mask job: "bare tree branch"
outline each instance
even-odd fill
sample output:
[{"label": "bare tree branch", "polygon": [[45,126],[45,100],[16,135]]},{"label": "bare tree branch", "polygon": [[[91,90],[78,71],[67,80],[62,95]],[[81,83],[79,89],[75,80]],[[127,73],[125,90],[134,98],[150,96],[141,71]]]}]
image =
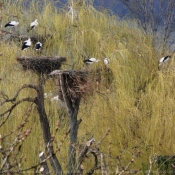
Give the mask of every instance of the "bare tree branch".
[{"label": "bare tree branch", "polygon": [[10,113],[7,115],[11,115],[10,114],[16,106],[17,106],[21,103],[27,101],[27,102],[31,102],[35,103],[35,98],[33,98],[27,97],[29,98],[24,98],[18,101],[12,105],[9,109],[4,112],[0,114],[0,117],[4,116],[5,114]]},{"label": "bare tree branch", "polygon": [[110,128],[108,128],[105,134],[102,139],[98,142],[97,142],[96,146],[100,145],[102,142],[106,137],[109,133],[110,132]]},{"label": "bare tree branch", "polygon": [[17,98],[21,90],[25,89],[26,88],[31,88],[36,90],[37,92],[38,90],[38,89],[36,85],[28,84],[23,85],[19,90],[18,88],[18,90],[13,98],[9,99],[9,98],[2,102],[0,105],[1,106],[5,103],[9,102],[13,102],[16,101]]},{"label": "bare tree branch", "polygon": [[12,154],[13,151],[14,153],[15,146],[16,148],[19,143],[20,145],[22,141],[23,142],[31,132],[31,128],[26,130],[20,134],[16,135],[16,136],[13,142],[10,147],[10,148],[7,149],[7,152],[0,166],[0,170],[3,170],[3,168],[8,160]]},{"label": "bare tree branch", "polygon": [[104,159],[103,153],[100,154],[101,162],[101,169],[102,175],[106,174],[107,175],[108,175],[108,171],[106,167],[106,165]]},{"label": "bare tree branch", "polygon": [[1,145],[0,148],[0,153],[2,154],[1,161],[2,163],[0,169],[1,170],[2,170],[4,165],[6,167],[6,171],[10,172],[10,170],[12,166],[9,160],[9,158],[6,154],[6,152],[2,147]]},{"label": "bare tree branch", "polygon": [[98,157],[97,157],[99,153],[98,152],[97,150],[92,150],[91,153],[93,154],[94,158],[95,162],[94,160],[94,166],[85,174],[90,175],[91,175],[95,172],[94,171],[101,168],[101,166],[98,166]]},{"label": "bare tree branch", "polygon": [[88,151],[92,143],[95,142],[95,139],[93,138],[87,142],[81,152],[78,158],[78,165],[76,169],[76,171],[78,171],[79,172],[81,168],[81,165],[84,159],[85,158]]},{"label": "bare tree branch", "polygon": [[160,41],[163,47],[163,51],[161,52],[164,52],[164,50],[167,46],[169,48],[168,40],[170,39],[170,35],[175,31],[175,9],[174,11],[175,1],[173,0],[168,0],[170,1],[164,0],[156,0],[158,1],[150,0],[146,0],[148,1],[142,0],[117,0],[119,1],[125,5],[128,9],[133,17],[139,20],[140,24],[146,32],[152,33],[156,40],[156,37],[157,33],[161,32],[162,40],[163,41]]}]

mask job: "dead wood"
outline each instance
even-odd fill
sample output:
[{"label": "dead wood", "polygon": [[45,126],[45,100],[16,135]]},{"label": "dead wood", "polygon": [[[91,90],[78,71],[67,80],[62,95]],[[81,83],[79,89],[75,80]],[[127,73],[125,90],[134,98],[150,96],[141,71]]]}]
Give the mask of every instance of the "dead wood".
[{"label": "dead wood", "polygon": [[90,147],[93,142],[95,142],[95,139],[93,138],[87,142],[81,152],[78,158],[78,164],[77,171],[80,172],[81,170],[81,166],[84,159],[87,155],[87,151],[88,152]]}]

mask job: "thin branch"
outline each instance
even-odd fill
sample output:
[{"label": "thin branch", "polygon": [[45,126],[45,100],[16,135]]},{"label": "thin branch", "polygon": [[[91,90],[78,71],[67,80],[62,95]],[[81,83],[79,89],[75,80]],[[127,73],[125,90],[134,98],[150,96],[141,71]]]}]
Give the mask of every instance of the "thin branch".
[{"label": "thin branch", "polygon": [[[36,169],[36,168],[44,163],[49,159],[55,155],[51,154],[49,155],[39,163],[28,168],[22,170],[16,171],[19,173],[20,172],[24,172],[32,169]],[[70,127],[65,134],[65,135],[61,143],[62,143],[60,146],[60,148],[59,146],[55,152],[55,154],[60,151],[61,147],[66,140],[70,132]]]},{"label": "thin branch", "polygon": [[149,157],[149,161],[150,165],[149,167],[148,174],[146,175],[150,175],[152,170],[153,161],[152,161],[151,157]]},{"label": "thin branch", "polygon": [[101,160],[101,169],[102,175],[104,174],[108,175],[108,173],[104,159],[103,154],[103,153],[100,154]]},{"label": "thin branch", "polygon": [[96,146],[101,144],[102,142],[109,133],[110,132],[110,128],[108,128],[105,134],[102,139],[98,142],[97,142]]},{"label": "thin branch", "polygon": [[[31,108],[33,104],[33,102],[28,108],[23,116],[26,115],[25,120],[24,118],[23,122],[21,122],[20,126],[15,130],[14,131],[10,131],[10,133],[6,134],[8,135],[3,136],[3,139],[7,137],[13,133],[17,132],[19,130],[24,127],[24,126],[27,122],[28,121],[28,117],[29,117],[31,112]],[[11,113],[11,111],[6,118],[1,124],[0,127],[6,122],[9,117]]]},{"label": "thin branch", "polygon": [[0,127],[2,127],[8,119],[11,113],[10,111],[9,113],[6,117],[6,118],[0,125]]},{"label": "thin branch", "polygon": [[8,151],[8,155],[7,153],[3,160],[0,166],[0,170],[2,170],[9,158],[14,151],[15,147],[17,147],[17,145],[24,141],[31,132],[31,128],[29,129],[28,129],[22,133],[17,135],[17,136],[14,140],[11,147],[7,149]]},{"label": "thin branch", "polygon": [[77,169],[79,172],[80,168],[80,167],[84,159],[85,158],[88,151],[92,143],[95,142],[95,139],[93,138],[87,142],[81,152],[78,159],[78,164]]},{"label": "thin branch", "polygon": [[101,168],[101,166],[98,166],[98,159],[97,155],[99,154],[97,150],[92,150],[91,153],[93,154],[95,161],[94,162],[94,166],[85,174],[90,175],[91,175],[95,172],[94,171]]},{"label": "thin branch", "polygon": [[[10,171],[10,169],[12,167],[10,162],[6,154],[6,151],[2,148],[2,146],[0,146],[0,151],[2,155],[1,159],[2,165],[1,165],[2,167],[4,166],[6,166],[8,171]],[[4,165],[2,166],[2,165]],[[1,169],[2,169],[2,168]]]},{"label": "thin branch", "polygon": [[34,90],[38,91],[38,89],[36,85],[29,84],[25,84],[19,89],[18,90],[13,98],[9,99],[6,99],[5,101],[0,104],[1,107],[4,103],[11,102],[17,101],[16,100],[21,90],[25,89],[26,88],[36,89]]},{"label": "thin branch", "polygon": [[35,103],[35,98],[33,98],[27,97],[29,98],[24,98],[18,101],[12,105],[9,109],[4,112],[0,114],[0,118],[1,117],[8,113],[10,114],[15,107],[21,103],[27,101],[27,102],[31,102]]}]

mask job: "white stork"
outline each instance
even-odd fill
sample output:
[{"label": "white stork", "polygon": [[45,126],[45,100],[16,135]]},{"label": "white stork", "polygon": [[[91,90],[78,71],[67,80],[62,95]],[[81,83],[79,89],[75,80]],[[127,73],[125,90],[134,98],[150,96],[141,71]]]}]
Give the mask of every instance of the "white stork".
[{"label": "white stork", "polygon": [[168,61],[168,60],[172,57],[168,55],[164,57],[162,57],[159,61],[159,65],[163,64],[163,63]]},{"label": "white stork", "polygon": [[107,65],[108,65],[110,60],[108,58],[104,58],[104,64]]},{"label": "white stork", "polygon": [[29,28],[28,32],[33,29],[38,25],[38,20],[36,18],[35,21],[33,21],[30,25],[30,30]]},{"label": "white stork", "polygon": [[15,27],[19,25],[19,22],[13,21],[11,21],[5,25],[5,29],[7,27]]},{"label": "white stork", "polygon": [[27,39],[29,40],[24,41],[22,46],[22,50],[25,50],[30,47],[32,43],[30,38]]},{"label": "white stork", "polygon": [[35,45],[35,49],[39,51],[39,49],[40,51],[42,47],[42,43],[41,42],[37,42]]},{"label": "white stork", "polygon": [[88,58],[90,59],[85,59],[84,62],[87,66],[88,65],[95,63],[93,62],[99,62],[101,60],[94,58]]}]

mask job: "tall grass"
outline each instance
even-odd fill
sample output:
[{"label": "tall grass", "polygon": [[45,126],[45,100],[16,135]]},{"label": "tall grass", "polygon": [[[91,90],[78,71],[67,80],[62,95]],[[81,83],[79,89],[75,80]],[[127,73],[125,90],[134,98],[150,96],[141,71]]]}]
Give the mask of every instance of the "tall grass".
[{"label": "tall grass", "polygon": [[[78,5],[74,4],[77,11],[77,17],[72,22],[72,18],[67,9],[59,9],[47,0],[43,1],[33,1],[27,5],[21,0],[14,2],[9,0],[5,2],[4,7],[2,21],[3,26],[10,20],[16,20],[20,22],[19,26],[16,30],[22,35],[38,37],[38,41],[43,35],[46,39],[43,48],[42,54],[47,56],[58,55],[67,57],[67,62],[62,69],[86,69],[83,63],[84,57],[95,57],[101,60],[96,66],[92,66],[90,70],[96,67],[103,68],[103,58],[108,57],[110,61],[109,67],[112,71],[113,75],[113,80],[111,84],[106,87],[105,80],[97,86],[96,90],[93,95],[82,101],[79,112],[79,117],[83,120],[80,126],[78,134],[78,139],[80,144],[84,144],[89,138],[94,137],[98,142],[105,133],[107,128],[110,128],[110,133],[101,146],[102,151],[108,154],[109,145],[111,144],[110,163],[112,160],[111,167],[111,171],[114,171],[116,167],[116,159],[114,159],[125,145],[127,150],[124,154],[123,161],[126,162],[130,159],[132,148],[136,147],[141,150],[141,155],[134,165],[134,168],[142,168],[143,164],[148,164],[148,158],[154,154],[169,155],[174,154],[175,127],[174,92],[175,81],[174,74],[174,70],[168,67],[162,71],[157,71],[157,61],[160,55],[156,55],[152,43],[152,37],[137,27],[137,21],[120,21],[117,16],[112,15],[105,12],[96,11],[85,3]],[[37,55],[32,47],[26,52],[21,52],[21,43],[11,42],[6,42],[0,44],[0,53],[2,53],[0,61],[0,76],[2,79],[0,82],[0,90],[11,98],[24,83],[36,84],[37,80],[36,75],[30,71],[24,72],[15,58],[20,55]],[[25,141],[21,150],[21,155],[27,158],[22,167],[29,167],[38,162],[38,155],[40,151],[44,149],[44,145],[38,115],[34,106],[32,109],[32,113],[28,120],[27,125],[22,129],[32,128],[32,132]],[[60,142],[68,128],[66,114],[66,110],[58,104],[46,99],[45,104],[50,123],[52,135],[55,135],[56,124],[59,123],[59,130],[55,137],[57,142],[54,146],[59,146]],[[4,136],[17,128],[25,115],[26,110],[31,104],[25,103],[16,108],[3,127],[0,128],[0,134]],[[68,141],[61,148],[57,157],[63,161],[63,166],[66,170],[67,159],[66,161]],[[39,22],[39,26],[29,33],[26,32],[29,24],[37,18]],[[45,86],[45,92],[55,91],[54,82],[50,79]],[[36,95],[32,90],[25,90],[20,93],[19,98]],[[13,141],[14,135],[6,138],[6,146]],[[1,111],[5,110],[9,106],[5,106]],[[87,167],[91,164],[88,162]],[[173,67],[173,60],[171,64]],[[62,115],[61,119],[58,117]]]}]

